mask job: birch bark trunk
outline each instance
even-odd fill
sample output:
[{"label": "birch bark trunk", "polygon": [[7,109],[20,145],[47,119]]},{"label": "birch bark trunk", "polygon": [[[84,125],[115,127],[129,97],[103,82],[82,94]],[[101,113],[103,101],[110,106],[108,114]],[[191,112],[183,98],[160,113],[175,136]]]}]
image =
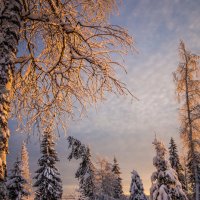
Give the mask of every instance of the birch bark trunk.
[{"label": "birch bark trunk", "polygon": [[21,18],[22,5],[20,0],[1,0],[0,3],[0,186],[6,177],[6,157],[8,153],[8,141],[10,133],[9,134],[8,122],[10,111],[10,105],[12,94],[12,83],[14,75],[14,61],[16,57],[18,41],[20,36]]}]

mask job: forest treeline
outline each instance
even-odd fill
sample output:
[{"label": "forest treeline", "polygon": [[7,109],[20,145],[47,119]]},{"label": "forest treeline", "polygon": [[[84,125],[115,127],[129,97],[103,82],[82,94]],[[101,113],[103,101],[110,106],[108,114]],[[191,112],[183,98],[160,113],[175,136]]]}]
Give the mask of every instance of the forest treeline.
[{"label": "forest treeline", "polygon": [[[150,189],[150,200],[186,200],[198,198],[199,176],[200,178],[199,163],[199,143],[198,124],[199,114],[198,112],[199,106],[198,102],[199,88],[198,72],[199,74],[198,61],[200,57],[186,50],[183,40],[179,44],[180,62],[176,71],[173,75],[176,86],[176,91],[180,105],[179,116],[180,114],[180,136],[184,145],[184,159],[180,159],[177,146],[173,138],[171,138],[169,148],[169,153],[164,144],[156,138],[153,143],[157,155],[153,159],[153,164],[157,170],[152,173],[151,179],[152,185]],[[147,198],[144,192],[142,181],[138,173],[133,168],[130,190],[130,196],[124,196],[122,188],[122,182],[120,169],[116,157],[113,164],[104,159],[99,159],[97,164],[92,161],[90,148],[76,139],[70,136],[68,140],[70,152],[68,156],[69,161],[73,159],[78,160],[80,163],[75,175],[79,182],[79,189],[76,191],[78,196],[77,199],[82,200],[146,200]],[[8,191],[4,198],[9,197],[9,199],[24,199],[30,198],[46,200],[61,199],[63,194],[62,183],[62,179],[56,165],[59,160],[55,149],[55,145],[53,137],[53,124],[45,129],[43,135],[43,139],[41,143],[41,157],[38,161],[39,167],[34,177],[35,181],[33,185],[35,188],[34,196],[29,172],[28,161],[28,155],[25,144],[23,142],[21,159],[17,158],[12,171],[9,176],[4,191]]]},{"label": "forest treeline", "polygon": [[[119,68],[126,72],[123,61],[114,58],[121,58],[131,50],[134,50],[134,40],[127,30],[120,26],[111,24],[109,20],[111,14],[118,12],[118,2],[114,0],[10,0],[0,0],[0,7],[0,199],[14,199],[19,200],[28,198],[33,190],[28,186],[32,185],[28,168],[28,155],[24,143],[22,149],[22,156],[16,160],[12,171],[7,173],[7,160],[10,132],[8,125],[9,118],[15,119],[18,123],[18,129],[26,132],[37,131],[43,138],[41,145],[41,157],[38,161],[38,168],[36,172],[34,185],[36,189],[34,198],[42,200],[52,200],[61,199],[62,193],[62,183],[60,174],[56,167],[56,163],[59,159],[54,147],[53,132],[61,128],[66,129],[71,121],[78,117],[82,117],[91,106],[104,99],[109,92],[120,95],[130,95],[134,97],[125,84],[118,77]],[[176,171],[166,158],[166,150],[162,142],[155,140],[156,156],[153,161],[156,171],[152,176],[152,185],[150,195],[151,200],[183,200],[188,198],[198,200],[200,199],[200,173],[199,110],[199,56],[192,53],[186,49],[182,40],[179,47],[180,62],[174,77],[177,96],[180,103],[180,135],[184,144],[186,153],[184,173]],[[71,154],[70,159],[79,159],[82,163],[76,175],[79,181],[81,199],[108,198],[118,199],[115,189],[121,192],[120,176],[111,170],[110,175],[105,178],[112,176],[110,184],[116,185],[106,191],[108,186],[104,188],[103,179],[97,180],[96,175],[97,171],[90,159],[90,151],[85,145],[81,145],[82,151],[77,154]],[[138,174],[133,170],[131,193],[130,199],[146,198],[143,192],[143,187]],[[135,188],[142,192],[135,197]],[[94,191],[90,191],[88,183],[94,186]],[[111,166],[108,162],[105,168]],[[82,168],[87,164],[87,169]],[[100,192],[104,190],[105,194]]]},{"label": "forest treeline", "polygon": [[[142,181],[137,171],[134,168],[131,173],[130,195],[125,195],[123,191],[121,173],[119,165],[115,156],[112,163],[103,158],[99,158],[94,163],[94,158],[92,158],[90,148],[73,137],[69,135],[68,141],[70,152],[67,159],[70,161],[74,159],[79,161],[79,166],[74,176],[78,180],[79,184],[78,188],[74,193],[74,199],[79,200],[147,200],[149,197],[145,195]],[[65,179],[60,174],[55,164],[59,161],[55,148],[55,144],[52,129],[50,128],[46,130],[41,143],[41,156],[38,161],[38,167],[32,181],[29,168],[29,157],[25,142],[22,143],[21,158],[17,157],[16,161],[9,173],[6,185],[7,185],[7,197],[11,200],[22,199],[33,200],[47,200],[45,199],[54,200],[62,199],[63,192],[62,183],[62,179]],[[186,165],[181,163],[176,143],[172,137],[169,144],[169,150],[166,149],[164,144],[156,138],[153,143],[156,151],[156,155],[153,159],[153,164],[157,170],[151,176],[152,185],[150,189],[150,199],[184,199],[186,200],[190,198],[191,192],[189,188],[189,178]]]}]

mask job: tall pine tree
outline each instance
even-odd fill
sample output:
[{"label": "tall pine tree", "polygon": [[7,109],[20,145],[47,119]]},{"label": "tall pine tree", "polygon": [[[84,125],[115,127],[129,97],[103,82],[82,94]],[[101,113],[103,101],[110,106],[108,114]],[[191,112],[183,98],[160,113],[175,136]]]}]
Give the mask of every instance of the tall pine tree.
[{"label": "tall pine tree", "polygon": [[114,162],[113,166],[112,171],[113,172],[115,176],[114,187],[114,196],[112,196],[116,199],[120,199],[120,198],[123,194],[122,185],[121,181],[122,183],[122,180],[120,176],[121,174],[119,166],[115,157],[114,158]]},{"label": "tall pine tree", "polygon": [[138,174],[134,169],[132,172],[132,178],[130,190],[130,196],[129,200],[147,200],[147,199],[144,193],[144,189],[143,187],[142,180],[141,180],[139,175]]},{"label": "tall pine tree", "polygon": [[29,196],[24,197],[23,200],[30,200],[32,199],[31,194],[32,196],[32,183],[30,174],[29,165],[29,159],[28,152],[26,147],[26,143],[24,142],[23,142],[21,151],[21,155],[22,169],[22,176],[26,179],[27,183],[26,185],[25,183],[25,187],[28,192],[29,192]]},{"label": "tall pine tree", "polygon": [[187,199],[186,195],[182,189],[182,186],[178,179],[177,173],[176,172],[170,165],[166,157],[167,151],[163,143],[155,139],[153,143],[155,147],[156,151],[156,155],[153,160],[153,163],[157,170],[153,173],[151,178],[152,184],[150,191],[150,199],[153,200],[187,200]]},{"label": "tall pine tree", "polygon": [[52,128],[48,127],[44,132],[43,141],[42,139],[41,148],[41,153],[42,155],[40,159],[38,160],[39,168],[36,172],[38,174],[34,177],[36,181],[34,185],[36,188],[35,196],[35,200],[61,200],[63,191],[62,188],[62,182],[58,170],[55,165],[57,161],[59,161],[57,154],[55,150],[55,144],[53,140],[52,132]]},{"label": "tall pine tree", "polygon": [[11,176],[10,174],[7,187],[9,194],[9,200],[21,200],[25,197],[28,197],[30,195],[28,191],[27,191],[25,186],[27,183],[26,179],[23,177],[22,172],[22,165],[21,161],[20,161],[17,156],[17,159],[14,165],[14,167],[11,172]]},{"label": "tall pine tree", "polygon": [[186,181],[186,176],[185,178],[184,173],[182,165],[181,165],[178,153],[177,146],[173,138],[170,139],[169,154],[169,160],[172,168],[177,172],[178,178],[181,184],[182,184],[182,188],[187,192]]},{"label": "tall pine tree", "polygon": [[81,162],[79,167],[75,175],[75,176],[79,181],[79,190],[81,194],[80,199],[84,199],[93,200],[96,198],[95,183],[95,168],[92,162],[91,161],[91,155],[89,147],[87,147],[84,145],[78,140],[70,136],[69,138],[68,136],[69,148],[71,148],[71,152],[68,158],[70,160],[74,158],[75,160],[81,159]]}]

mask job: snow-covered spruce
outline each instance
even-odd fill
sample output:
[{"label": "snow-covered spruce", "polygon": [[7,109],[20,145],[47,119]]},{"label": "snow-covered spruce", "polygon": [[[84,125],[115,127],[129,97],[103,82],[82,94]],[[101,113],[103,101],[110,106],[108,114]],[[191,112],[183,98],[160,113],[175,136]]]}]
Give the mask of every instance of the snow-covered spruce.
[{"label": "snow-covered spruce", "polygon": [[0,189],[0,199],[4,200],[8,200],[8,194],[6,182],[6,177],[2,182],[1,180]]},{"label": "snow-covered spruce", "polygon": [[29,192],[29,196],[24,198],[21,199],[23,200],[30,200],[32,199],[31,194],[32,196],[32,183],[30,174],[29,165],[29,159],[28,152],[26,147],[26,143],[24,142],[23,142],[21,150],[21,155],[22,171],[22,175],[27,182],[27,184],[25,184],[25,187],[28,192]]},{"label": "snow-covered spruce", "polygon": [[179,156],[178,153],[177,146],[173,138],[170,139],[169,154],[169,160],[172,168],[177,172],[178,178],[180,182],[182,184],[182,188],[184,189],[184,191],[188,190],[186,188],[186,177],[184,175],[183,168],[180,162]]},{"label": "snow-covered spruce", "polygon": [[141,179],[137,172],[138,171],[133,170],[132,173],[132,179],[130,189],[130,196],[129,200],[147,200],[146,195],[145,197],[144,191],[143,184]]},{"label": "snow-covered spruce", "polygon": [[81,157],[85,154],[86,146],[82,144],[79,140],[74,138],[75,137],[69,136],[67,139],[69,144],[69,148],[71,148],[71,151],[68,157],[69,160],[73,159],[73,158],[77,160],[78,159],[83,158]]},{"label": "snow-covered spruce", "polygon": [[156,155],[153,160],[153,164],[156,168],[157,170],[153,173],[151,178],[152,184],[150,191],[150,199],[153,200],[187,200],[186,194],[184,192],[182,188],[182,186],[178,179],[177,173],[176,172],[170,165],[167,159],[166,158],[167,151],[163,143],[159,141],[155,138],[154,142],[153,143],[155,147],[156,151]]},{"label": "snow-covered spruce", "polygon": [[120,176],[121,174],[120,170],[119,165],[117,162],[116,158],[114,156],[114,162],[113,166],[112,171],[113,172],[115,176],[114,189],[114,193],[113,197],[116,199],[120,199],[120,198],[123,194],[122,185],[121,181],[122,183],[122,180]]},{"label": "snow-covered spruce", "polygon": [[91,156],[89,147],[87,147],[84,145],[78,140],[72,137],[68,137],[69,147],[70,149],[71,147],[71,152],[68,158],[70,160],[74,158],[75,159],[81,159],[81,162],[79,167],[75,175],[75,176],[79,181],[79,189],[80,195],[79,199],[95,200],[95,168],[92,162],[91,161]]},{"label": "snow-covered spruce", "polygon": [[86,197],[86,199],[90,200],[94,200],[95,194],[95,178],[94,171],[95,173],[95,168],[92,162],[91,163],[91,158],[90,149],[87,147],[85,151],[85,155],[82,157],[82,161],[80,164],[80,166],[76,173],[76,177],[79,181],[80,193],[81,191],[82,197]]},{"label": "snow-covered spruce", "polygon": [[56,162],[59,161],[58,158],[57,154],[55,150],[55,144],[53,140],[52,131],[51,127],[49,127],[45,130],[41,146],[41,153],[42,155],[40,159],[38,160],[39,168],[36,172],[38,174],[34,177],[36,181],[34,185],[36,188],[35,196],[35,200],[60,200],[62,197],[62,191],[63,193],[62,186],[62,182],[60,176],[60,174],[55,166]]},{"label": "snow-covered spruce", "polygon": [[25,186],[27,183],[26,179],[22,176],[22,165],[21,161],[20,161],[17,156],[17,159],[14,165],[14,167],[12,171],[11,172],[11,176],[10,174],[7,187],[9,194],[9,200],[22,200],[24,196],[25,197],[29,196],[29,192],[27,191]]}]

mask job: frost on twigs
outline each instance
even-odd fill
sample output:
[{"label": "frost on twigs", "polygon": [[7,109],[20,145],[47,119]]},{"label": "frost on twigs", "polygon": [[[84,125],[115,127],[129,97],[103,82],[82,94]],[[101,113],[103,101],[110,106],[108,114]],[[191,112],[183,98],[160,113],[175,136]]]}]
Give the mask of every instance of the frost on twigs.
[{"label": "frost on twigs", "polygon": [[[19,118],[19,127],[23,128],[25,126],[31,128],[34,123],[36,128],[43,128],[41,124],[46,123],[43,121],[45,112],[55,113],[55,124],[59,124],[59,126],[66,126],[62,122],[69,118],[73,119],[84,116],[88,105],[96,104],[97,102],[105,99],[105,95],[110,92],[118,94],[130,94],[125,84],[118,79],[117,73],[119,69],[125,70],[122,62],[114,60],[114,55],[124,55],[132,48],[133,40],[126,30],[119,26],[109,24],[108,17],[112,12],[118,8],[115,0],[98,0],[92,1],[88,0],[60,1],[55,1],[51,0],[43,2],[36,0],[31,1],[27,1],[27,4],[23,6],[21,35],[20,42],[26,50],[15,60],[18,64],[15,70],[14,89],[14,97],[12,102],[13,108],[13,116]],[[63,115],[67,116],[63,121]]]},{"label": "frost on twigs", "polygon": [[200,146],[197,142],[200,138],[200,117],[199,113],[200,95],[200,81],[199,77],[200,73],[199,63],[200,59],[200,56],[195,55],[188,50],[187,49],[183,41],[181,41],[179,47],[180,61],[176,71],[174,73],[175,80],[176,86],[176,91],[180,105],[179,113],[181,125],[180,126],[180,133],[184,142],[185,146],[187,149],[187,158],[186,163],[187,161],[188,175],[188,193],[196,200],[200,200],[200,176],[199,178],[200,170],[200,161],[199,156],[200,158],[199,150]]},{"label": "frost on twigs", "polygon": [[[114,93],[122,95],[130,93],[125,84],[119,80],[117,73],[119,68],[124,69],[123,63],[115,59],[114,55],[120,56],[126,54],[133,44],[133,39],[124,28],[109,23],[108,19],[113,10],[117,8],[116,0],[88,0],[58,1],[50,0],[46,1],[36,0],[0,0],[0,83],[1,87],[0,98],[0,124],[2,128],[2,132],[0,132],[0,155],[3,163],[6,167],[6,158],[9,134],[8,129],[8,119],[11,111],[13,118],[18,119],[18,128],[23,129],[26,127],[29,131],[34,125],[34,130],[38,129],[41,133],[49,123],[45,118],[48,114],[50,118],[54,118],[54,125],[65,127],[66,119],[70,118],[81,117],[85,114],[87,107],[97,102],[105,99],[106,93]],[[17,55],[17,48],[21,50]],[[63,115],[65,115],[65,119],[63,121]]]},{"label": "frost on twigs", "polygon": [[32,189],[32,185],[31,176],[29,168],[29,157],[25,142],[23,142],[21,150],[21,165],[22,175],[27,182],[24,186],[25,188],[29,193],[28,197],[27,197],[24,199],[21,200],[31,200],[31,196],[33,192]]}]

